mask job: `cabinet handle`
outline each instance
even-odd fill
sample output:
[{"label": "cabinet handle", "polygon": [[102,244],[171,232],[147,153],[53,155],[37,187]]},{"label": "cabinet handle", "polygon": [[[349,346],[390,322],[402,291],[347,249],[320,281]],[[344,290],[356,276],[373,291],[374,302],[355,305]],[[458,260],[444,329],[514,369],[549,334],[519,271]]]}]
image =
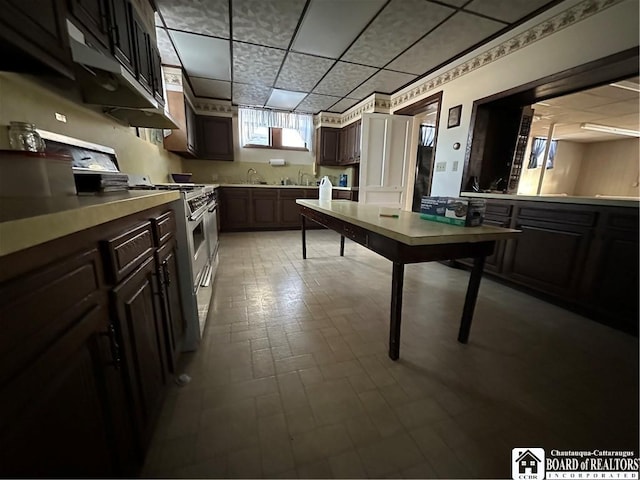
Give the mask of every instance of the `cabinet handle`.
[{"label": "cabinet handle", "polygon": [[170,270],[169,269],[168,259],[162,263],[163,268],[164,280],[164,284],[167,285],[167,286],[171,284]]},{"label": "cabinet handle", "polygon": [[116,370],[120,370],[121,364],[120,348],[117,340],[116,333],[114,325],[111,323],[108,328],[107,332],[102,334],[109,338],[110,342],[111,351],[112,357],[112,361],[107,364],[113,366]]}]

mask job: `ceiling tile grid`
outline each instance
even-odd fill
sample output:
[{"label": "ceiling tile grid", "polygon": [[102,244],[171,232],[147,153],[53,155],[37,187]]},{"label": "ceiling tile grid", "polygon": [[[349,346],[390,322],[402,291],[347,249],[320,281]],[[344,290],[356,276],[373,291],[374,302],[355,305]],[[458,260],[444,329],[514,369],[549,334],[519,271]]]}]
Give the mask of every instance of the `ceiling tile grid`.
[{"label": "ceiling tile grid", "polygon": [[343,60],[374,66],[382,67],[443,20],[456,10],[451,8],[428,2],[424,0],[392,0],[343,56]]},{"label": "ceiling tile grid", "polygon": [[245,83],[273,86],[286,51],[260,46],[233,42],[233,63],[234,81]]},{"label": "ceiling tile grid", "polygon": [[330,59],[290,52],[284,62],[276,83],[276,87],[290,90],[305,91],[311,91],[333,65],[335,61]]},{"label": "ceiling tile grid", "polygon": [[232,11],[233,39],[258,44],[275,47],[287,48],[291,41],[292,37],[305,4],[305,0],[232,0]]},{"label": "ceiling tile grid", "polygon": [[229,38],[230,34],[229,23],[229,0],[155,0],[160,11],[166,27],[177,30],[203,34],[225,38]]},{"label": "ceiling tile grid", "polygon": [[[463,12],[458,12],[403,54],[388,65],[388,68],[405,72],[409,72],[417,75],[436,67],[455,55],[503,28],[504,24]],[[450,35],[454,31],[458,34]]]},{"label": "ceiling tile grid", "polygon": [[322,80],[312,92],[329,95],[341,96],[345,96],[356,87],[372,75],[377,72],[376,68],[360,65],[351,64],[344,62],[337,62],[329,72]]},{"label": "ceiling tile grid", "polygon": [[158,43],[163,64],[183,67],[196,96],[227,99],[238,105],[256,105],[317,113],[322,110],[342,113],[373,93],[392,94],[417,78],[501,33],[533,12],[553,6],[558,0],[216,0],[156,0],[158,11],[156,18]]}]

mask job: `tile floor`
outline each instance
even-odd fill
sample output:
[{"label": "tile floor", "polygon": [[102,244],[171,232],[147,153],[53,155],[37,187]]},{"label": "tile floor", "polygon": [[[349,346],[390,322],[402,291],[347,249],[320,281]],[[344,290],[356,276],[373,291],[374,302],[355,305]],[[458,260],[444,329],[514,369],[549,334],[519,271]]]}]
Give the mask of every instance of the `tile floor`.
[{"label": "tile floor", "polygon": [[147,477],[266,478],[511,478],[511,449],[515,447],[629,449],[638,451],[638,340],[485,278],[482,282],[469,344],[461,345],[455,339],[469,272],[434,263],[406,266],[401,356],[396,363],[387,358],[387,344],[391,270],[390,262],[347,240],[345,257],[339,257],[339,236],[331,231],[308,232],[308,260],[301,260],[300,232],[229,233],[221,236],[220,263],[211,311],[200,350],[183,356],[184,369],[193,380],[182,388],[172,384],[142,474]]}]

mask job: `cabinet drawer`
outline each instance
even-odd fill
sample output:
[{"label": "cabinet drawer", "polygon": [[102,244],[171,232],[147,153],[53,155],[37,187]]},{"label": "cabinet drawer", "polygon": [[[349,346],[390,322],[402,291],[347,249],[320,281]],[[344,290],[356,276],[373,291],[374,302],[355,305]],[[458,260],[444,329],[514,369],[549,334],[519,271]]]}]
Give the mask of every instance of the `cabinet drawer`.
[{"label": "cabinet drawer", "polygon": [[485,214],[492,216],[510,216],[512,211],[512,205],[501,203],[491,203],[487,202],[486,207]]},{"label": "cabinet drawer", "polygon": [[151,219],[153,231],[154,239],[158,246],[162,245],[173,237],[176,227],[175,215],[173,211],[169,211],[157,217]]},{"label": "cabinet drawer", "polygon": [[113,282],[116,283],[123,279],[137,267],[143,263],[145,259],[152,255],[154,246],[151,222],[145,222],[112,239],[103,242],[107,258],[107,263],[105,267]]},{"label": "cabinet drawer", "polygon": [[530,207],[521,207],[518,214],[519,218],[555,222],[565,224],[586,226],[589,227],[595,225],[597,214],[595,211],[583,211],[564,209],[554,209]]}]

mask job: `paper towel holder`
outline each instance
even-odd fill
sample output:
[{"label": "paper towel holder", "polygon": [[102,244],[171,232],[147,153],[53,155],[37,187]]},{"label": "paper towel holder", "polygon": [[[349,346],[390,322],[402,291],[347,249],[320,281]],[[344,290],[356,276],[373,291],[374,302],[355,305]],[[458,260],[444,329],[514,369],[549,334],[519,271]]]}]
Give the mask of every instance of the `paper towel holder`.
[{"label": "paper towel holder", "polygon": [[284,159],[270,159],[268,163],[272,166],[284,166],[286,163]]}]

